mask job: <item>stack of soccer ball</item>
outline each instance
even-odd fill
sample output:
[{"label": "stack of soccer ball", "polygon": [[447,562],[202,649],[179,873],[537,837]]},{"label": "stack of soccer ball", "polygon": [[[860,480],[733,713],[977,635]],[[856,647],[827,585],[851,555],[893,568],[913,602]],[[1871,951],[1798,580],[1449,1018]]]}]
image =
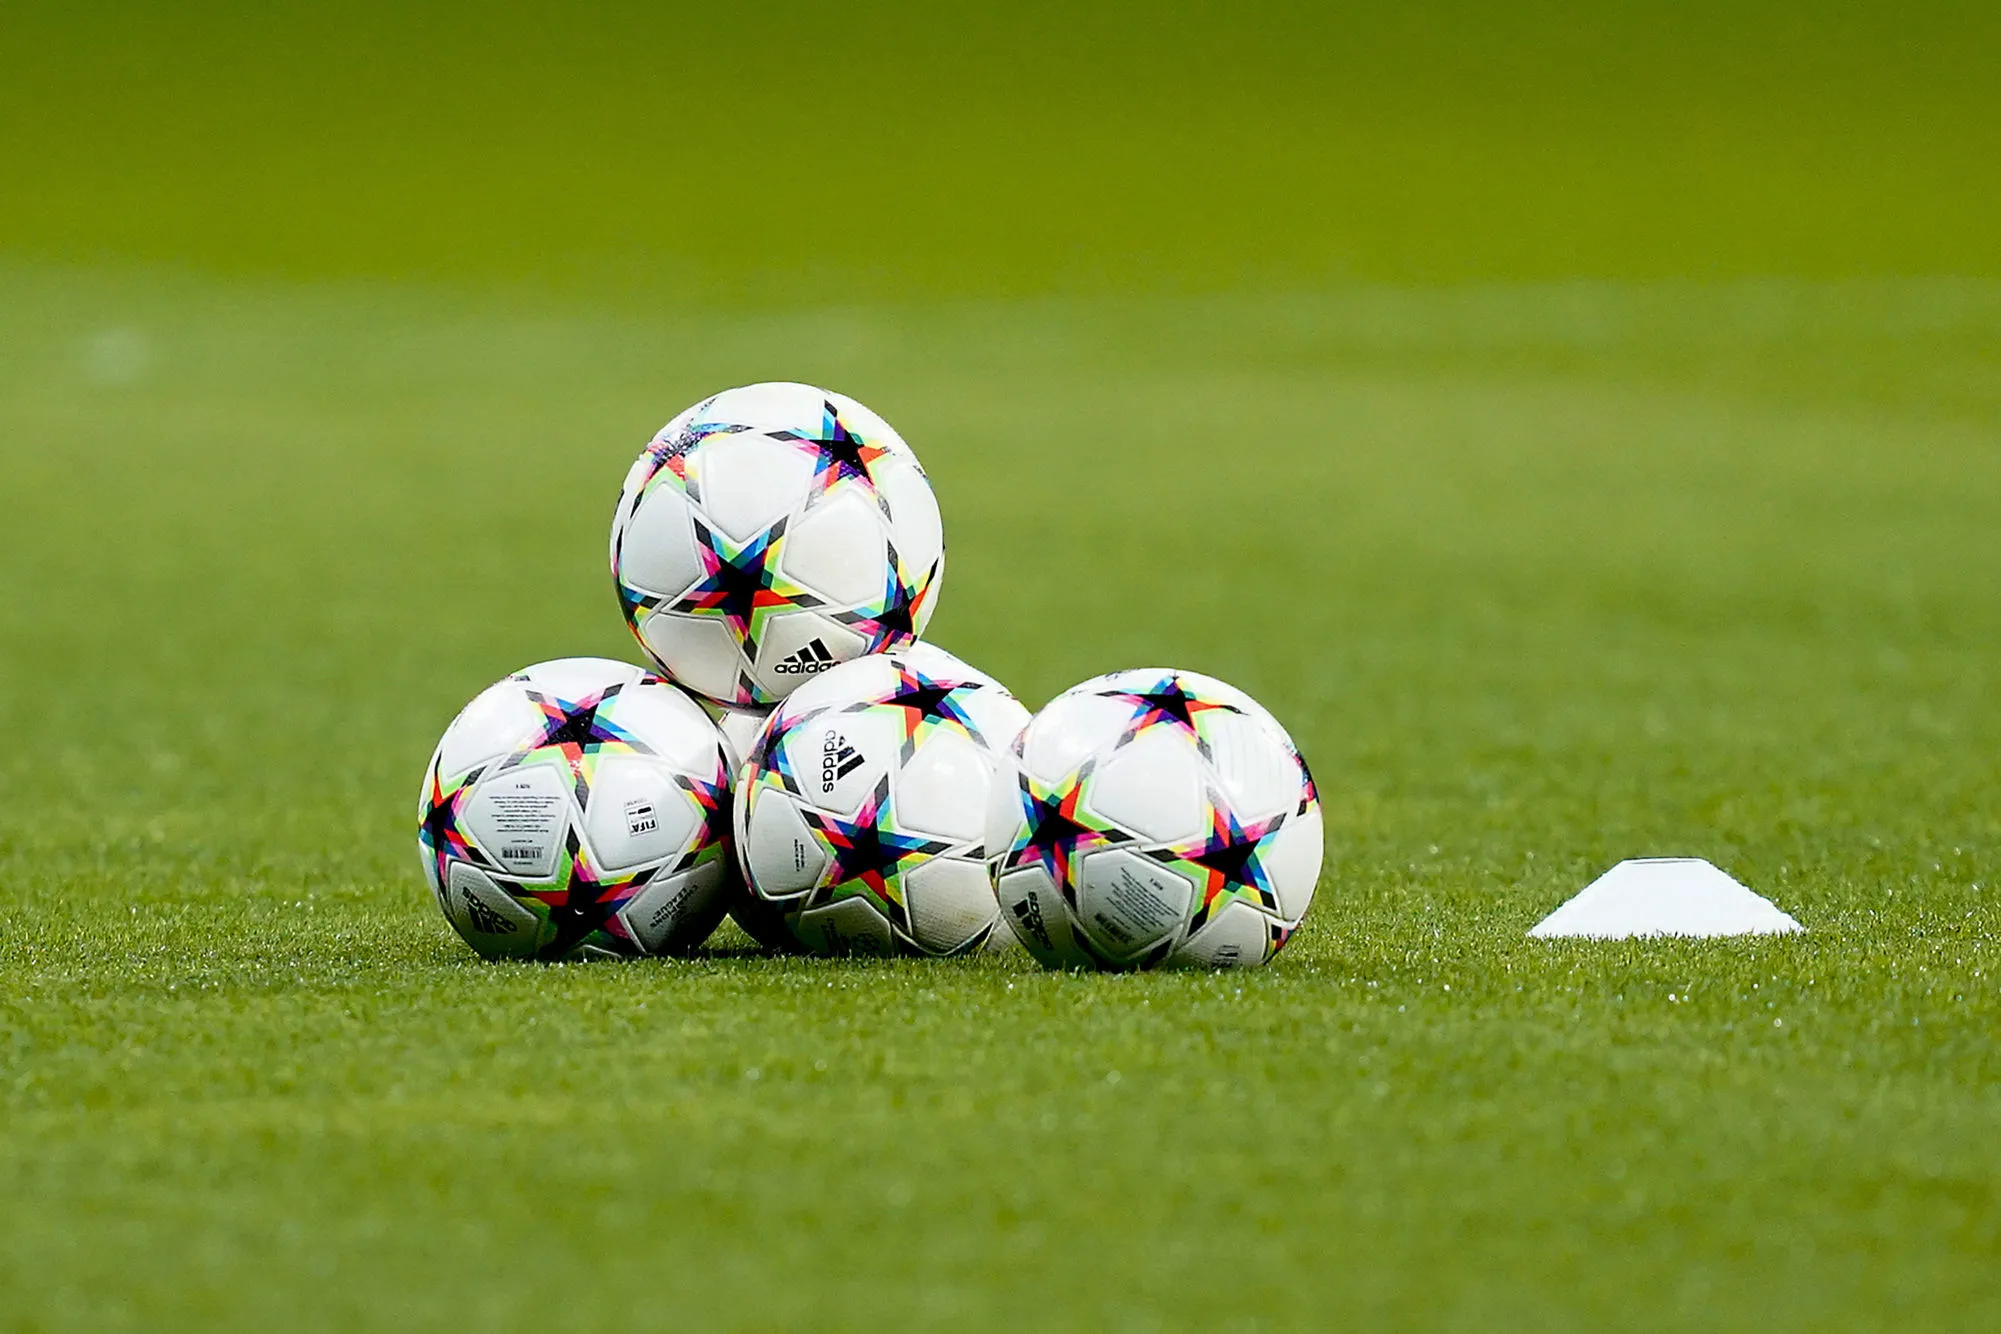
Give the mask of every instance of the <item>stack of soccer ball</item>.
[{"label": "stack of soccer ball", "polygon": [[805,385],[775,382],[726,391],[682,413],[661,430],[628,473],[611,528],[611,565],[624,616],[656,671],[589,657],[548,662],[514,674],[476,697],[445,732],[424,779],[419,836],[425,871],[445,917],[482,957],[553,959],[681,953],[700,945],[728,913],[763,946],[787,952],[953,955],[1020,944],[1052,968],[1259,965],[1283,945],[1310,905],[1322,858],[1321,816],[1311,776],[1283,727],[1244,693],[1196,673],[1152,668],[1117,672],[1074,686],[1033,716],[996,680],[920,639],[942,586],[944,540],[936,500],[911,448],[878,416],[851,399]]}]

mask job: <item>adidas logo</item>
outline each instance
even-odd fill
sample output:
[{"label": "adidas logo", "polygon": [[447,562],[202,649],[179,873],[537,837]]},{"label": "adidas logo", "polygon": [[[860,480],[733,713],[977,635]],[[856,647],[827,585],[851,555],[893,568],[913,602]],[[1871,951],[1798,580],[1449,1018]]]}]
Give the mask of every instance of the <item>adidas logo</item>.
[{"label": "adidas logo", "polygon": [[831,793],[837,782],[861,768],[865,762],[861,753],[849,744],[844,736],[831,729],[824,734],[822,761],[822,793]]},{"label": "adidas logo", "polygon": [[1016,903],[1013,910],[1022,924],[1045,949],[1054,949],[1053,944],[1045,923],[1037,895],[1031,890],[1023,900]]},{"label": "adidas logo", "polygon": [[816,637],[802,648],[777,663],[772,670],[779,674],[816,674],[836,664],[834,658],[821,640]]},{"label": "adidas logo", "polygon": [[461,891],[461,897],[468,920],[476,931],[489,935],[510,934],[517,929],[515,923],[472,894]]}]

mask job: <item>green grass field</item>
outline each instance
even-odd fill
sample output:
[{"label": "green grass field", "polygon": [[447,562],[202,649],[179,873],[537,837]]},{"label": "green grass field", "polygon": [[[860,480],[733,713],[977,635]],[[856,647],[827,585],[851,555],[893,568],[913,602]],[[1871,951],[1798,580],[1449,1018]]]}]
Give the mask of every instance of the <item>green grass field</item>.
[{"label": "green grass field", "polygon": [[[671,317],[399,285],[281,283],[13,262],[0,275],[0,1153],[0,1329],[1110,1328],[1992,1329],[2001,1324],[2001,1022],[1994,877],[2001,875],[2001,286],[1991,281],[1507,286],[1146,299],[1073,298]],[[630,652],[603,569],[603,537],[622,470],[661,420],[713,387],[781,375],[829,382],[882,409],[921,450],[944,505],[952,562],[933,636],[1038,701],[1090,673],[1153,661],[1235,680],[1287,721],[1322,781],[1330,856],[1308,927],[1271,968],[1247,975],[1045,976],[1018,958],[929,965],[768,960],[728,928],[697,961],[558,967],[482,965],[448,932],[416,870],[411,807],[428,749],[461,702],[504,671],[551,655]],[[1522,939],[1532,922],[1622,855],[1707,855],[1808,923],[1797,941],[1549,946]]]}]

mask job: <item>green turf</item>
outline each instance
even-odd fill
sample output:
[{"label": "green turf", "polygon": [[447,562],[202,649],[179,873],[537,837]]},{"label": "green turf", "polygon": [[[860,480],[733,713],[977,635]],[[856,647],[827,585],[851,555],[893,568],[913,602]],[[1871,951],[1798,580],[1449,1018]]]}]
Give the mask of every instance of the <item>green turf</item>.
[{"label": "green turf", "polygon": [[[397,287],[236,285],[161,273],[11,266],[0,282],[0,1329],[1058,1328],[1991,1329],[2001,1324],[2001,1033],[1994,883],[2001,823],[2001,285],[1973,282],[1531,287],[864,308],[807,315],[649,318]],[[495,676],[548,655],[627,651],[601,554],[617,480],[652,428],[705,390],[778,374],[829,381],[883,410],[919,448],[942,496],[952,557],[935,636],[1037,700],[1117,665],[1171,661],[1241,683],[1290,724],[1324,786],[1330,854],[1314,915],[1273,967],[1247,976],[1054,977],[1005,959],[922,966],[766,960],[726,933],[705,960],[555,968],[481,965],[451,936],[420,883],[410,818],[423,760],[456,707]],[[1708,855],[1806,921],[1797,941],[1552,947],[1522,939],[1535,919],[1621,855]]]}]

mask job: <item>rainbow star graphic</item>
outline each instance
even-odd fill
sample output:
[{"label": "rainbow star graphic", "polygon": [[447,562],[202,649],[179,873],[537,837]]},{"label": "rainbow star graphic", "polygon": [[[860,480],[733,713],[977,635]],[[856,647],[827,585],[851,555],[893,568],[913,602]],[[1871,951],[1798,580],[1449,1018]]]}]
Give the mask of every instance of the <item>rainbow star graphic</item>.
[{"label": "rainbow star graphic", "polygon": [[[827,494],[845,480],[857,480],[875,490],[875,483],[870,465],[891,451],[871,443],[851,429],[834,403],[823,400],[822,422],[814,435],[788,429],[770,432],[773,438],[795,442],[809,449],[815,455],[815,470],[809,484],[814,498]],[[877,494],[878,502],[887,514],[887,503]]]},{"label": "rainbow star graphic", "polygon": [[1210,756],[1209,742],[1201,735],[1200,720],[1203,714],[1213,711],[1241,713],[1234,705],[1188,693],[1177,674],[1170,672],[1163,675],[1158,682],[1142,691],[1105,691],[1107,697],[1127,701],[1135,707],[1134,717],[1117,743],[1122,746],[1153,727],[1174,726],[1189,735],[1205,758]]},{"label": "rainbow star graphic", "polygon": [[740,544],[698,516],[693,519],[697,554],[704,572],[694,585],[679,595],[661,598],[624,589],[628,620],[636,627],[655,609],[672,614],[717,618],[723,623],[746,663],[754,661],[771,616],[781,611],[825,606],[822,598],[785,577],[780,570],[788,518],[781,518]]},{"label": "rainbow star graphic", "polygon": [[462,832],[461,823],[464,808],[485,770],[477,767],[451,789],[445,789],[435,766],[429,776],[424,812],[419,831],[420,842],[434,863],[438,885],[448,884],[450,863],[454,860],[492,869],[493,865]]},{"label": "rainbow star graphic", "polygon": [[940,729],[954,730],[983,746],[987,741],[964,707],[963,697],[986,687],[979,683],[929,675],[898,660],[897,681],[880,697],[847,707],[843,712],[855,713],[883,709],[896,710],[902,734],[900,746],[901,758],[907,762],[924,739]]},{"label": "rainbow star graphic", "polygon": [[1211,827],[1201,838],[1145,853],[1164,864],[1178,864],[1197,871],[1200,877],[1199,898],[1188,929],[1192,935],[1229,901],[1240,899],[1272,915],[1279,911],[1278,899],[1263,858],[1272,839],[1290,816],[1290,811],[1248,825],[1237,818],[1220,792],[1210,793]]},{"label": "rainbow star graphic", "polygon": [[[570,773],[578,810],[586,808],[601,753],[609,748],[615,753],[652,754],[644,744],[600,712],[625,689],[618,683],[602,691],[573,701],[530,690],[524,692],[545,717],[541,735],[496,767],[496,773],[518,768],[552,750],[562,757]],[[658,678],[646,677],[641,684]]]},{"label": "rainbow star graphic", "polygon": [[532,900],[543,905],[554,934],[537,950],[537,957],[546,960],[560,959],[597,932],[609,937],[615,949],[629,953],[639,952],[639,946],[618,914],[660,871],[653,867],[628,875],[608,874],[593,864],[574,827],[568,831],[555,878],[559,883],[549,886],[524,886],[517,883],[503,883],[502,887],[519,899]]},{"label": "rainbow star graphic", "polygon": [[732,832],[732,792],[729,775],[719,767],[716,777],[705,779],[677,773],[674,777],[676,782],[691,798],[700,812],[700,826],[687,852],[666,872],[678,873],[727,853]]},{"label": "rainbow star graphic", "polygon": [[751,428],[737,423],[695,421],[671,434],[662,431],[646,446],[647,469],[639,480],[637,490],[642,497],[664,476],[673,478],[671,483],[695,499],[700,488],[688,468],[688,458],[698,445],[711,436],[743,433]]},{"label": "rainbow star graphic", "polygon": [[921,573],[913,572],[892,543],[886,543],[887,567],[884,590],[874,601],[848,611],[832,613],[832,619],[861,632],[867,639],[864,653],[877,653],[905,645],[915,640],[925,604],[935,584],[940,562],[935,562]]},{"label": "rainbow star graphic", "polygon": [[950,842],[896,833],[888,774],[884,775],[852,819],[803,806],[798,810],[834,855],[819,887],[821,902],[833,902],[856,897],[865,898],[906,932],[911,928],[903,879],[909,871],[951,849]]},{"label": "rainbow star graphic", "polygon": [[1092,766],[1087,764],[1076,773],[1054,784],[1043,784],[1023,768],[1018,770],[1019,795],[1026,826],[1001,858],[1004,871],[1034,865],[1041,866],[1074,907],[1073,863],[1080,857],[1099,848],[1132,842],[1130,836],[1082,810],[1079,803]]}]

